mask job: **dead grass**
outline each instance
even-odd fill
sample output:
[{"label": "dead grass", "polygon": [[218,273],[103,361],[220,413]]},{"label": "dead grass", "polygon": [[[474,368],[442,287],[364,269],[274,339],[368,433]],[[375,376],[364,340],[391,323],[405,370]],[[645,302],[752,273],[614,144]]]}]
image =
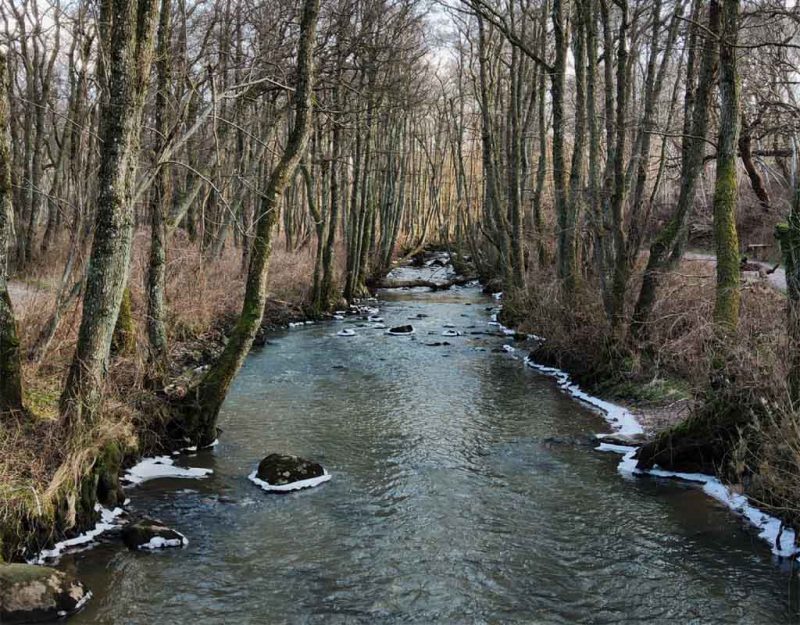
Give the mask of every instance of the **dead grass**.
[{"label": "dead grass", "polygon": [[[553,273],[539,271],[528,276],[529,291],[510,295],[505,304],[504,313],[523,330],[547,338],[534,357],[567,369],[577,380],[602,394],[633,401],[634,406],[648,405],[656,414],[650,424],[659,429],[671,428],[687,417],[702,411],[743,416],[736,443],[721,472],[730,481],[739,482],[755,501],[800,528],[800,412],[791,409],[786,382],[788,347],[785,320],[785,295],[761,280],[743,283],[739,331],[723,367],[725,383],[711,388],[713,344],[714,266],[708,262],[686,261],[664,278],[649,328],[650,343],[643,352],[613,348],[597,285],[583,282],[572,304],[565,306]],[[642,392],[656,383],[660,390],[678,388],[689,399],[673,401],[659,393]],[[638,278],[631,286],[630,311],[639,287]]]},{"label": "dead grass", "polygon": [[[80,297],[63,316],[54,340],[40,364],[23,364],[27,416],[9,416],[0,427],[0,530],[0,554],[4,550],[3,539],[15,541],[14,531],[37,524],[46,526],[55,513],[68,525],[75,519],[77,484],[109,447],[132,451],[140,440],[147,440],[154,398],[143,386],[146,362],[146,273],[149,231],[143,230],[135,236],[129,283],[132,298],[136,348],[130,353],[111,359],[102,415],[89,431],[67,442],[58,427],[58,401],[75,344],[81,315]],[[208,260],[180,230],[173,238],[168,255],[167,277],[168,333],[177,375],[182,352],[199,347],[213,355],[207,344],[218,343],[239,311],[244,291],[245,271],[242,266],[241,250],[229,244],[218,259]],[[24,353],[35,340],[54,308],[56,293],[67,251],[63,242],[12,282],[12,295]],[[297,251],[287,251],[278,238],[270,267],[270,299],[300,305],[306,301],[313,274],[313,250],[308,246]]]}]

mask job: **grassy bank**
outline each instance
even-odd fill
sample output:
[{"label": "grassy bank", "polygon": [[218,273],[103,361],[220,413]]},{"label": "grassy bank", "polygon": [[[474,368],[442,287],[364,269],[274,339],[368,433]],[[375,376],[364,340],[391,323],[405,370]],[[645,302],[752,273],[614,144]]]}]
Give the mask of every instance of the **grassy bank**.
[{"label": "grassy bank", "polygon": [[[748,494],[753,501],[796,527],[800,526],[800,417],[791,410],[786,382],[788,349],[785,320],[785,295],[757,274],[747,275],[742,287],[741,319],[733,349],[725,363],[712,363],[713,329],[711,321],[714,302],[714,264],[708,260],[683,260],[676,270],[666,276],[652,317],[646,345],[633,345],[614,340],[596,285],[582,283],[572,301],[564,302],[554,273],[536,271],[527,275],[527,289],[505,294],[501,319],[505,324],[545,338],[530,354],[535,361],[561,368],[587,390],[599,396],[626,404],[637,416],[651,438],[703,416],[710,423],[736,423],[732,440],[719,441],[719,452],[712,469],[731,486]],[[634,284],[629,292],[635,295],[639,284]]]},{"label": "grassy bank", "polygon": [[[75,344],[81,316],[80,297],[64,313],[49,348],[41,361],[24,364],[25,415],[9,415],[0,429],[0,557],[9,561],[22,558],[93,523],[94,492],[100,491],[108,504],[121,503],[122,496],[117,477],[121,469],[141,455],[163,450],[162,420],[171,397],[180,397],[221,350],[227,333],[239,312],[245,285],[240,250],[231,246],[217,259],[205,259],[194,244],[177,235],[170,248],[167,291],[170,373],[164,388],[149,388],[146,382],[147,360],[145,268],[147,248],[147,231],[137,235],[129,284],[131,308],[129,338],[116,346],[111,361],[99,423],[79,438],[67,438],[58,426],[59,396]],[[288,250],[279,246],[275,249],[270,270],[270,294],[263,322],[264,332],[303,318],[313,271],[313,249]],[[53,311],[66,249],[57,250],[12,282],[12,293],[24,353],[33,345]]]}]

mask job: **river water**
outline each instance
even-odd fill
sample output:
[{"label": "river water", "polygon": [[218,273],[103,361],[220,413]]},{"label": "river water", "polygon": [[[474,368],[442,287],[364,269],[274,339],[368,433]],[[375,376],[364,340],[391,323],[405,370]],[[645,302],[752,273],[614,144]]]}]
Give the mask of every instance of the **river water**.
[{"label": "river water", "polygon": [[[619,456],[546,440],[607,431],[605,420],[560,392],[551,379],[539,375],[499,348],[510,340],[485,334],[492,300],[466,287],[442,293],[390,292],[379,304],[387,325],[414,324],[414,337],[393,337],[363,321],[334,322],[287,330],[249,358],[224,406],[219,446],[178,460],[188,466],[213,468],[214,474],[205,480],[155,480],[130,490],[131,510],[161,519],[190,538],[188,547],[156,553],[131,553],[114,540],[63,558],[59,566],[74,571],[94,591],[94,600],[70,623],[127,624],[466,623],[722,623],[771,624],[799,622],[790,573],[739,520],[693,486],[660,480],[624,478],[617,470]],[[266,494],[246,478],[261,458],[271,452],[290,452],[322,462],[333,478],[317,488],[288,495]],[[447,323],[455,326],[464,336],[441,337]],[[342,327],[354,328],[356,337],[335,336]],[[428,346],[446,340],[450,346]]]}]

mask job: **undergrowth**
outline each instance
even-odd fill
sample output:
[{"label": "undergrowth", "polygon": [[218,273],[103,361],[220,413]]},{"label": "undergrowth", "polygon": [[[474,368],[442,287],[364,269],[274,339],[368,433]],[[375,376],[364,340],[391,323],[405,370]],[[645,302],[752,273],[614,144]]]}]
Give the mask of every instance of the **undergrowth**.
[{"label": "undergrowth", "polygon": [[[715,362],[712,317],[714,302],[714,268],[709,262],[684,260],[674,272],[664,276],[643,346],[612,338],[598,285],[586,277],[569,301],[564,300],[555,275],[551,271],[532,270],[527,277],[528,289],[504,294],[503,323],[543,338],[531,354],[536,361],[566,369],[577,382],[596,393],[645,406],[688,405],[690,409],[659,424],[668,428],[660,436],[676,436],[689,433],[707,445],[702,470],[711,470],[745,490],[758,503],[795,526],[800,528],[800,414],[790,406],[786,384],[788,347],[785,322],[785,296],[759,279],[743,283],[740,324],[723,363]],[[634,281],[629,291],[631,299],[638,293],[639,283]],[[634,300],[627,301],[629,314]]]},{"label": "undergrowth", "polygon": [[[93,520],[87,516],[86,489],[101,491],[112,505],[120,495],[116,477],[123,464],[137,454],[159,449],[163,415],[167,414],[161,395],[144,384],[146,369],[146,276],[148,231],[139,231],[135,237],[129,286],[131,310],[130,346],[113,353],[105,386],[103,410],[91,429],[66,438],[58,421],[60,395],[75,345],[81,314],[80,297],[64,313],[49,349],[39,363],[28,362],[23,365],[25,414],[3,416],[0,426],[0,558],[19,559],[22,547],[42,548],[73,528],[83,527]],[[223,344],[225,333],[238,315],[243,295],[245,274],[240,249],[227,245],[219,258],[209,259],[179,230],[172,239],[168,255],[166,295],[168,308],[167,327],[170,344],[171,376],[178,378],[187,369],[212,360]],[[12,296],[24,351],[33,344],[54,308],[60,273],[68,252],[63,241],[12,281]],[[313,249],[309,246],[290,251],[277,244],[270,264],[268,310],[291,306],[299,311],[307,298],[313,272]],[[88,475],[95,481],[85,484]]]}]

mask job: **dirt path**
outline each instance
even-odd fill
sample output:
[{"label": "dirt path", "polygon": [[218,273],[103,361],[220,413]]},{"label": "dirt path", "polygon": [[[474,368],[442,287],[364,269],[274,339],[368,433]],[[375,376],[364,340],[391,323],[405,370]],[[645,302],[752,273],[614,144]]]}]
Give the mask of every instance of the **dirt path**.
[{"label": "dirt path", "polygon": [[24,282],[16,281],[10,281],[8,284],[9,292],[15,311],[15,316],[20,317],[22,312],[28,310],[37,300],[46,295],[46,291],[39,287]]},{"label": "dirt path", "polygon": [[[757,271],[747,271],[743,272],[743,280],[757,280],[764,279],[770,286],[779,291],[785,292],[787,288],[785,269],[783,267],[779,267],[773,272],[769,274],[766,272],[771,270],[772,266],[767,263],[756,261],[747,261],[751,264],[759,266],[762,270]],[[713,266],[716,264],[716,257],[710,254],[695,252],[685,252],[682,260],[706,262]]]}]

